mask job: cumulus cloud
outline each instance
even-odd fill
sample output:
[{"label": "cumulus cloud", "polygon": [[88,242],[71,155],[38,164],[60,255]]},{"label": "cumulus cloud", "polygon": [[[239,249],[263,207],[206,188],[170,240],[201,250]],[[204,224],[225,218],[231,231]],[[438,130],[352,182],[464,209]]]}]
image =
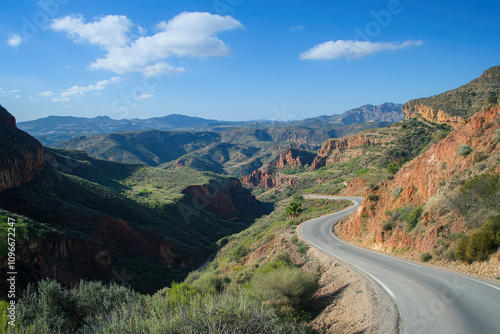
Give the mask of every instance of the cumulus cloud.
[{"label": "cumulus cloud", "polygon": [[89,23],[86,22],[83,16],[79,15],[80,16],[67,16],[62,18],[56,19],[50,24],[50,28],[57,32],[61,31],[65,31],[69,37],[74,39],[79,42],[88,42],[91,44],[98,45],[104,48],[117,47],[125,45],[131,40],[128,34],[135,25],[125,16],[111,15],[105,16],[96,21]]},{"label": "cumulus cloud", "polygon": [[23,41],[20,35],[16,34],[14,34],[10,36],[9,37],[7,40],[7,44],[12,47],[17,47],[22,44]]},{"label": "cumulus cloud", "polygon": [[[119,77],[112,77],[111,79],[98,81],[96,84],[92,84],[87,86],[81,86],[75,85],[63,91],[52,98],[51,101],[56,102],[62,102],[69,101],[73,97],[84,97],[87,93],[95,91],[100,91],[104,90],[107,86],[111,84],[120,82],[122,79]],[[50,91],[46,91],[38,94],[38,96],[43,97],[50,97],[56,94]]]},{"label": "cumulus cloud", "polygon": [[365,56],[371,54],[387,50],[396,50],[405,49],[414,46],[421,46],[424,42],[421,40],[407,40],[402,43],[386,42],[375,42],[346,40],[338,40],[336,41],[330,41],[317,45],[303,53],[300,54],[299,58],[303,60],[308,60],[310,59],[315,60],[319,59],[326,60],[330,60],[344,57],[349,59],[352,58],[360,58]]},{"label": "cumulus cloud", "polygon": [[[86,24],[83,17],[67,17],[56,20],[52,23],[51,28],[57,31],[66,31],[71,36],[100,46],[107,51],[106,55],[89,64],[91,70],[108,70],[121,74],[132,72],[140,72],[147,76],[152,76],[162,74],[177,74],[182,72],[186,69],[167,64],[164,60],[175,56],[180,57],[196,57],[200,58],[230,56],[232,52],[229,46],[217,37],[218,33],[243,27],[239,21],[231,17],[199,12],[183,12],[170,20],[161,22],[157,26],[157,33],[149,36],[140,36],[135,39],[129,37],[133,24],[125,16],[107,16],[96,22]],[[107,29],[114,24],[118,29],[118,33],[113,29]],[[145,30],[137,26],[140,33],[145,34]]]}]

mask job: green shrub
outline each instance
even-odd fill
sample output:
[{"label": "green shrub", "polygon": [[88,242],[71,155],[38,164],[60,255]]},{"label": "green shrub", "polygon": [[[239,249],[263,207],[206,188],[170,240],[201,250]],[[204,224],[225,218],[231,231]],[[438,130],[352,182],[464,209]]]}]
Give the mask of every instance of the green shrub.
[{"label": "green shrub", "polygon": [[421,254],[420,259],[421,262],[426,262],[430,261],[433,257],[433,255],[428,252],[424,252],[426,253]]},{"label": "green shrub", "polygon": [[251,283],[252,290],[255,294],[259,295],[265,300],[269,300],[274,303],[289,303],[295,306],[303,306],[308,304],[319,287],[319,276],[314,272],[304,272],[297,268],[288,268],[284,267],[271,272],[259,272],[252,278]]},{"label": "green shrub", "polygon": [[368,198],[369,201],[377,201],[379,200],[379,196],[376,194],[369,194],[367,198]]},{"label": "green shrub", "polygon": [[487,259],[489,255],[497,251],[500,246],[500,216],[496,215],[490,217],[481,227],[469,236],[462,237],[459,242],[455,253],[455,257],[462,262],[471,263],[475,261],[483,261]]},{"label": "green shrub", "polygon": [[368,168],[365,168],[361,169],[355,172],[355,175],[360,176],[367,175],[365,174],[369,173],[370,169]]},{"label": "green shrub", "polygon": [[472,148],[470,146],[466,145],[463,145],[459,148],[458,153],[461,156],[466,156],[472,152]]},{"label": "green shrub", "polygon": [[130,334],[139,333],[164,333],[168,334],[181,333],[197,334],[212,333],[234,333],[251,334],[255,333],[270,334],[280,333],[303,334],[307,333],[307,329],[289,320],[280,318],[272,308],[249,298],[246,294],[234,294],[210,295],[205,296],[197,295],[172,307],[164,303],[165,299],[161,296],[150,298],[145,301],[124,305],[112,314],[107,316],[99,317],[93,327],[92,332],[107,334],[122,333]]},{"label": "green shrub", "polygon": [[396,188],[392,196],[395,199],[397,199],[403,191],[403,188],[401,187],[397,187],[399,188]]},{"label": "green shrub", "polygon": [[386,169],[389,174],[396,174],[398,172],[399,168],[396,163],[391,162],[391,163],[388,164]]},{"label": "green shrub", "polygon": [[302,212],[301,204],[296,202],[291,202],[287,207],[285,210],[285,216],[288,218],[298,217]]},{"label": "green shrub", "polygon": [[493,142],[496,144],[498,144],[500,141],[500,129],[497,129],[493,138]]},{"label": "green shrub", "polygon": [[208,272],[206,273],[202,273],[199,278],[192,283],[192,287],[197,291],[203,294],[215,294],[219,293],[222,289],[223,281],[221,277],[214,273]]},{"label": "green shrub", "polygon": [[36,289],[30,284],[26,290],[23,297],[18,303],[19,311],[19,323],[24,327],[28,327],[33,324],[43,324],[52,332],[74,332],[90,324],[99,314],[108,314],[118,308],[123,304],[140,298],[140,295],[127,288],[116,285],[112,285],[106,286],[99,282],[90,282],[80,281],[78,287],[70,290],[63,288],[58,282],[47,279],[40,282]]},{"label": "green shrub", "polygon": [[496,104],[498,102],[499,98],[497,94],[495,93],[491,93],[490,95],[485,102],[485,105]]},{"label": "green shrub", "polygon": [[386,232],[391,231],[397,226],[397,222],[396,222],[389,220],[390,221],[386,221],[382,226],[382,230]]},{"label": "green shrub", "polygon": [[246,255],[248,250],[242,245],[236,245],[230,249],[227,256],[231,262],[238,262]]},{"label": "green shrub", "polygon": [[299,253],[305,256],[306,255],[309,248],[310,248],[308,244],[302,241],[299,241],[297,245],[297,249]]},{"label": "green shrub", "polygon": [[404,207],[398,208],[394,211],[391,220],[396,221],[400,221],[404,223],[407,229],[407,231],[411,231],[418,223],[421,216],[423,212],[423,206],[417,206],[413,204],[410,204]]},{"label": "green shrub", "polygon": [[486,153],[482,152],[477,152],[474,161],[475,159],[475,163],[478,163],[488,158],[488,155]]}]

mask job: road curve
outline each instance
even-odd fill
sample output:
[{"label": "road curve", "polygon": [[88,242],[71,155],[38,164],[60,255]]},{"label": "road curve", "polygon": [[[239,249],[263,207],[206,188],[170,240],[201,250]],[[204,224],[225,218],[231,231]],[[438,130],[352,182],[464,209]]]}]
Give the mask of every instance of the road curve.
[{"label": "road curve", "polygon": [[300,229],[301,236],[311,245],[354,267],[370,276],[387,291],[396,303],[400,317],[400,333],[450,334],[467,333],[500,334],[500,286],[461,275],[414,263],[366,250],[340,240],[331,233],[331,225],[355,212],[364,199],[360,197],[343,197],[307,195],[306,198],[347,199],[355,203],[352,207],[332,214],[304,222]]}]

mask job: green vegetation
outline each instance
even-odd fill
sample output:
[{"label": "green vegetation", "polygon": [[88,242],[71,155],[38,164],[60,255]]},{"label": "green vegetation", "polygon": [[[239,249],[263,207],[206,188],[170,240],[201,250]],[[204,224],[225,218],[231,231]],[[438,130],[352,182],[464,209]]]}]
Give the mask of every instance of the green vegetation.
[{"label": "green vegetation", "polygon": [[409,102],[413,106],[417,106],[422,104],[431,108],[436,111],[441,110],[452,116],[457,116],[467,118],[479,111],[485,104],[489,104],[489,99],[493,104],[494,95],[499,95],[500,91],[500,65],[489,69],[480,77],[456,89],[448,91],[444,93],[430,97],[413,100]]},{"label": "green vegetation", "polygon": [[403,191],[403,188],[401,187],[397,187],[394,192],[392,196],[395,199],[397,199]]},{"label": "green vegetation", "polygon": [[301,204],[296,202],[291,202],[287,207],[285,210],[285,215],[287,218],[291,218],[298,217],[302,212]]},{"label": "green vegetation", "polygon": [[131,304],[141,297],[140,295],[124,287],[112,284],[108,286],[101,283],[80,281],[77,287],[69,290],[62,288],[60,284],[51,280],[42,280],[35,289],[31,284],[25,292],[23,298],[18,302],[19,316],[19,324],[29,331],[39,333],[51,333],[56,332],[69,333],[87,327],[99,316],[108,315],[119,308],[124,304]]},{"label": "green vegetation", "polygon": [[384,231],[388,231],[393,230],[400,222],[405,226],[407,231],[412,231],[418,223],[420,219],[423,212],[423,206],[417,206],[413,204],[409,204],[409,205],[395,209],[391,217],[382,227]]},{"label": "green vegetation", "polygon": [[319,278],[315,272],[302,272],[299,268],[289,267],[281,267],[269,272],[262,271],[258,271],[250,281],[250,285],[253,293],[258,295],[265,301],[270,301],[274,304],[291,305],[295,307],[308,306],[313,296],[319,287]]},{"label": "green vegetation", "polygon": [[474,261],[483,261],[487,259],[489,255],[497,251],[500,246],[500,215],[494,215],[489,218],[481,227],[469,236],[462,237],[459,242],[454,256],[459,260],[464,262],[471,263]]},{"label": "green vegetation", "polygon": [[491,93],[487,100],[485,101],[485,105],[495,104],[498,103],[499,97],[498,93]]},{"label": "green vegetation", "polygon": [[449,127],[441,124],[426,123],[420,120],[414,118],[410,118],[391,126],[391,128],[401,127],[400,131],[395,131],[396,136],[389,147],[384,153],[380,165],[387,168],[388,172],[393,174],[407,162],[417,156],[428,148],[432,141],[435,141],[449,132]]},{"label": "green vegetation", "polygon": [[430,261],[433,257],[433,255],[428,252],[424,252],[426,253],[421,254],[420,259],[421,262],[426,262]]},{"label": "green vegetation", "polygon": [[496,129],[495,136],[493,138],[493,142],[496,144],[500,143],[500,129],[498,129],[497,131]]},{"label": "green vegetation", "polygon": [[171,288],[164,289],[151,296],[139,295],[123,287],[113,285],[107,286],[97,283],[81,281],[77,288],[65,289],[54,281],[43,280],[36,289],[30,287],[19,303],[19,326],[15,329],[9,329],[8,333],[39,333],[43,334],[58,333],[172,333],[210,333],[307,333],[307,329],[291,320],[278,315],[276,310],[253,299],[243,291],[239,293],[209,293],[199,292],[187,283],[173,284]]},{"label": "green vegetation", "polygon": [[371,193],[371,195],[370,193],[367,197],[367,199],[370,201],[375,202],[379,200],[379,196],[376,194]]},{"label": "green vegetation", "polygon": [[470,146],[466,145],[461,145],[458,151],[458,154],[461,156],[466,156],[472,152],[472,148]]},{"label": "green vegetation", "polygon": [[[17,212],[42,223],[33,223],[21,217],[19,223],[19,246],[28,245],[24,241],[26,233],[33,238],[43,235],[41,247],[49,247],[45,240],[63,240],[62,235],[74,242],[96,248],[98,242],[107,242],[113,267],[125,276],[132,288],[144,293],[152,293],[176,280],[182,280],[198,263],[192,259],[199,259],[203,253],[207,258],[213,250],[210,245],[225,236],[241,231],[257,217],[267,212],[268,208],[259,202],[250,205],[241,199],[251,194],[243,188],[233,189],[230,185],[233,179],[206,172],[200,172],[188,169],[166,170],[139,165],[128,165],[91,158],[81,152],[47,149],[48,154],[52,154],[56,160],[53,166],[47,164],[41,174],[28,184],[0,193],[0,206],[11,212]],[[218,216],[206,203],[219,194],[234,196],[233,202],[237,220],[227,221]],[[206,195],[195,192],[191,195],[185,193],[187,187],[204,185],[210,192]],[[0,254],[6,255],[6,240],[0,237]],[[161,247],[168,247],[168,262],[158,253]],[[80,261],[82,255],[69,251],[70,260]],[[99,278],[105,281],[111,279],[111,274],[105,270]],[[113,242],[106,239],[98,241],[94,236],[98,231]],[[81,277],[89,277],[89,271],[72,272]],[[106,229],[117,230],[116,235],[108,235]],[[35,270],[31,279],[42,274]],[[0,224],[5,224],[5,218],[1,218]],[[145,243],[155,247],[144,247]]]},{"label": "green vegetation", "polygon": [[[100,283],[81,282],[75,289],[64,289],[58,283],[48,280],[42,281],[36,289],[31,285],[19,305],[20,324],[29,331],[40,333],[66,332],[133,333],[205,333],[209,327],[216,332],[259,333],[314,333],[303,322],[311,319],[312,298],[319,286],[317,273],[305,271],[292,262],[288,253],[280,252],[270,259],[260,261],[260,265],[236,266],[226,274],[221,274],[221,268],[241,259],[247,252],[273,240],[275,236],[290,232],[302,221],[349,206],[348,201],[308,200],[296,195],[294,199],[305,209],[301,216],[293,218],[294,222],[283,220],[285,210],[289,202],[280,204],[275,212],[258,220],[256,224],[238,234],[226,237],[219,242],[220,251],[215,260],[208,265],[203,272],[192,272],[182,284],[173,283],[170,288],[165,288],[150,296],[139,294],[128,289],[114,285],[107,286]],[[289,244],[294,244],[299,254],[307,252],[308,245],[296,239]]]}]

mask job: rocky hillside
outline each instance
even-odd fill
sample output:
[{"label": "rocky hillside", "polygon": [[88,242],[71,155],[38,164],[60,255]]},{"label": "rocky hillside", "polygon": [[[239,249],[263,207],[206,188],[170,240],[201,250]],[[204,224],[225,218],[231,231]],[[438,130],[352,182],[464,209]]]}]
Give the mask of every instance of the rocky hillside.
[{"label": "rocky hillside", "polygon": [[[266,199],[284,198],[294,193],[306,193],[335,194],[365,197],[365,201],[356,214],[337,225],[337,232],[344,238],[368,248],[405,256],[414,259],[454,267],[487,277],[500,277],[499,267],[500,261],[500,239],[495,239],[500,229],[500,184],[500,111],[498,95],[492,94],[491,87],[495,87],[500,81],[497,75],[499,66],[487,71],[479,78],[464,86],[442,95],[472,102],[466,105],[479,110],[466,118],[449,111],[457,107],[451,98],[451,106],[432,109],[434,98],[414,100],[405,105],[406,119],[385,128],[365,130],[357,134],[324,142],[308,171],[297,168],[286,176],[277,168],[262,169],[243,179],[243,183],[251,187],[256,187],[255,193]],[[420,101],[419,108],[412,108],[414,101]]]},{"label": "rocky hillside", "polygon": [[465,121],[463,126],[455,128],[447,137],[430,147],[426,152],[404,165],[393,178],[385,181],[370,189],[360,180],[344,191],[345,194],[363,193],[367,198],[360,209],[354,216],[338,226],[337,231],[346,239],[359,242],[365,246],[386,251],[403,250],[418,253],[428,252],[437,259],[454,259],[454,249],[457,237],[482,225],[497,209],[490,207],[478,211],[476,203],[481,198],[475,198],[471,201],[464,201],[460,196],[468,189],[465,185],[472,184],[483,175],[494,175],[499,172],[500,154],[500,147],[497,133],[500,129],[497,120],[500,114],[500,106],[494,105],[487,108]]},{"label": "rocky hillside", "polygon": [[15,118],[4,108],[0,105],[0,131],[1,135],[0,140],[0,191],[8,189],[12,187],[18,186],[33,179],[41,170],[44,166],[43,151],[42,145],[35,139],[29,135],[17,129]]},{"label": "rocky hillside", "polygon": [[497,99],[500,94],[500,65],[487,70],[478,78],[456,89],[431,97],[412,100],[407,103],[403,106],[403,112],[406,117],[411,117],[422,118],[432,122],[457,126],[463,124],[465,120],[481,110],[492,96],[496,96]]},{"label": "rocky hillside", "polygon": [[[189,169],[165,170],[134,164],[124,164],[96,159],[81,151],[72,151],[43,148],[35,139],[16,128],[12,117],[4,109],[1,119],[0,143],[5,143],[0,160],[4,184],[0,191],[0,223],[4,228],[8,217],[17,218],[20,237],[16,252],[19,270],[30,274],[19,277],[19,288],[25,287],[27,283],[39,281],[46,277],[56,279],[68,287],[82,279],[122,283],[144,292],[153,292],[175,280],[179,281],[191,270],[201,265],[209,257],[211,244],[226,235],[240,231],[267,211],[267,207],[258,201],[235,179]],[[7,263],[3,250],[0,254],[0,268],[5,268]],[[2,279],[0,287],[4,292],[6,279]],[[2,248],[6,240],[1,238]]]},{"label": "rocky hillside", "polygon": [[349,160],[355,158],[364,154],[367,147],[386,145],[392,138],[386,134],[381,132],[371,132],[373,131],[338,139],[332,139],[325,142],[319,150],[311,165],[310,170],[313,171],[330,164]]}]

